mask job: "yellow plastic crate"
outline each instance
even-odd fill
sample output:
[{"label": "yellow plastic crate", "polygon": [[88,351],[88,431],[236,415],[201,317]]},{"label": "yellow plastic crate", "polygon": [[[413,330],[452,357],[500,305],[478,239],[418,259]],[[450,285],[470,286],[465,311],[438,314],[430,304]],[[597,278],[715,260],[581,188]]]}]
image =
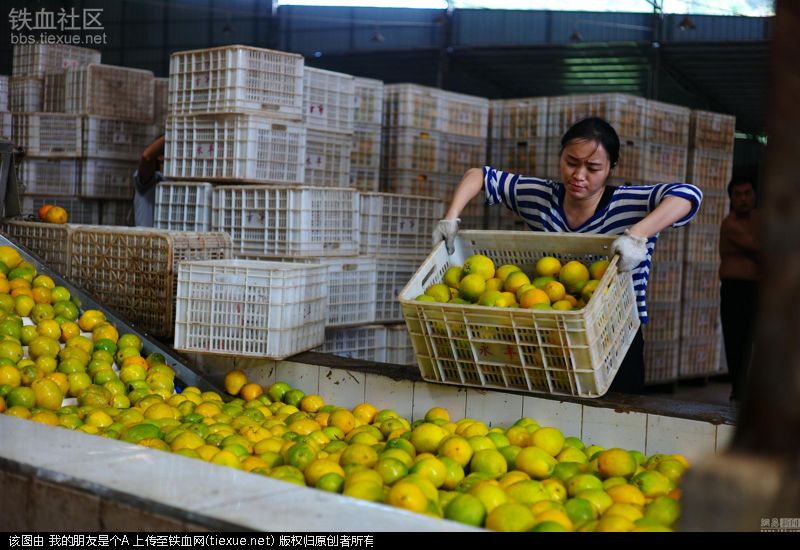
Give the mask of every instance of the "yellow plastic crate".
[{"label": "yellow plastic crate", "polygon": [[544,255],[552,255],[564,261],[575,260],[590,262],[608,257],[613,237],[608,236],[496,231],[461,231],[457,237],[455,253],[449,257],[443,243],[438,244],[399,295],[399,299],[423,380],[466,386],[508,389],[534,393],[596,397],[606,393],[633,339],[639,324],[631,274],[617,273],[617,259],[613,258],[593,297],[582,310],[568,311],[495,308],[482,306],[421,302],[414,299],[431,285],[442,281],[445,272],[451,265],[460,265],[472,254],[486,254],[498,265],[514,263],[527,273],[533,273],[536,261]]}]

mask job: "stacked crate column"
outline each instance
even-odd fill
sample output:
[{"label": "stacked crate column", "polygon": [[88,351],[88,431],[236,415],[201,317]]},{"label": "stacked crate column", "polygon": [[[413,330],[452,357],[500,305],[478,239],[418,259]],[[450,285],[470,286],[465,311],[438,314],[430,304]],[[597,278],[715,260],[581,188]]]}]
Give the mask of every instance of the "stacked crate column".
[{"label": "stacked crate column", "polygon": [[381,142],[384,96],[384,86],[382,81],[357,77],[354,81],[354,127],[350,174],[351,186],[361,191],[368,192],[378,191],[381,165]]}]

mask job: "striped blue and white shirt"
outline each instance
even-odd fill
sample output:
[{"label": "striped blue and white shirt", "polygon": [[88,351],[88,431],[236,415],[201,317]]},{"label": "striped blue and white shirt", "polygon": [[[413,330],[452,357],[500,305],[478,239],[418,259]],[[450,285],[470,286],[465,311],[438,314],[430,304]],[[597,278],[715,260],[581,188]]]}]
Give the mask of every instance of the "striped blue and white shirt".
[{"label": "striped blue and white shirt", "polygon": [[[702,199],[702,192],[694,185],[683,183],[660,184],[643,186],[627,186],[615,188],[609,202],[578,228],[569,228],[563,206],[565,188],[563,184],[555,181],[517,175],[484,166],[486,204],[490,206],[501,203],[521,217],[533,231],[618,235],[644,218],[667,196],[676,196],[689,200],[692,204],[692,209],[685,217],[674,223],[672,227],[679,227],[688,223],[696,214]],[[647,259],[634,269],[632,274],[639,316],[644,325],[648,322],[645,296],[650,269],[652,255],[658,235],[649,238],[647,242]]]}]

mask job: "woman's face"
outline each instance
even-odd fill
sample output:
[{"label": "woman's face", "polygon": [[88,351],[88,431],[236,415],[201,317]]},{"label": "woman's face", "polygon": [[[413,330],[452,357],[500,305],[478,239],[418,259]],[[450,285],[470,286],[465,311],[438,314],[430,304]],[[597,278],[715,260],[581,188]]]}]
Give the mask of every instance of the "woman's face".
[{"label": "woman's face", "polygon": [[562,179],[566,189],[567,195],[576,200],[582,200],[593,196],[602,191],[610,172],[611,167],[607,152],[601,144],[592,140],[576,140],[567,143],[560,157],[560,168]]}]

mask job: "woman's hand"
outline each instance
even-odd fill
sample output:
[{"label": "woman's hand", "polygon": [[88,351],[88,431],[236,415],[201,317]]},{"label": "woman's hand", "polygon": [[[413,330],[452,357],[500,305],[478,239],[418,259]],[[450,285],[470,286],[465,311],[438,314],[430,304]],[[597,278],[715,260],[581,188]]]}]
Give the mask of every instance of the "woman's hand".
[{"label": "woman's hand", "polygon": [[626,272],[631,271],[647,259],[647,238],[633,235],[630,230],[626,230],[624,234],[616,239],[612,244],[611,251],[612,255],[617,254],[620,256],[617,266],[620,272]]}]

